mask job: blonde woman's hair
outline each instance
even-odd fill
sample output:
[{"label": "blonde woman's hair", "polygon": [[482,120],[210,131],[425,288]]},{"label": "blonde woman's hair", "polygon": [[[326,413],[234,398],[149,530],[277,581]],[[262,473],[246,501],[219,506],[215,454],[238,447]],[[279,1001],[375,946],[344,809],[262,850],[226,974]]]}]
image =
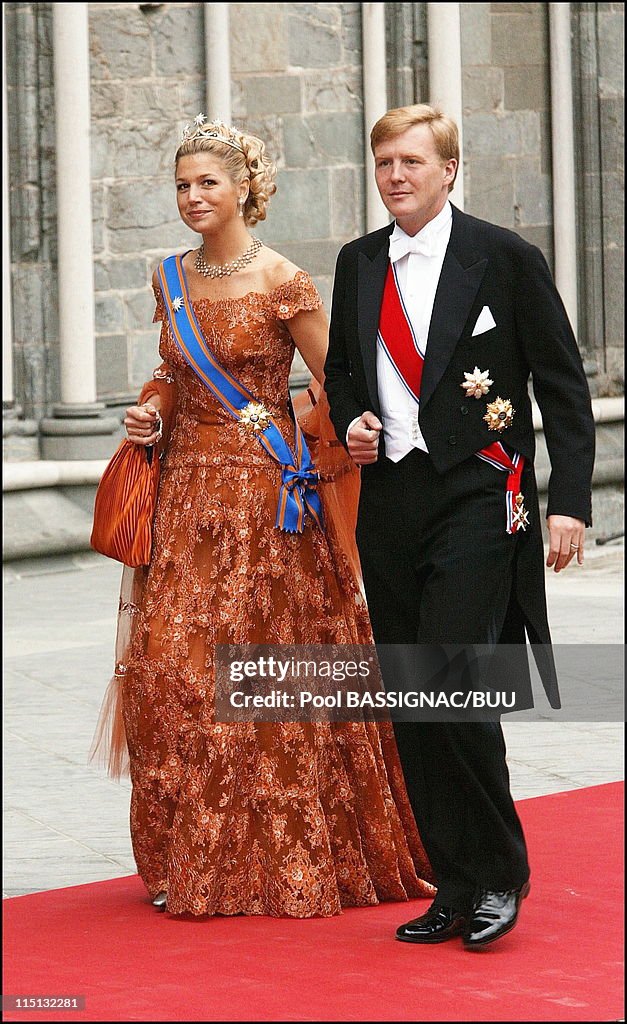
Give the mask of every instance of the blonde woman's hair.
[{"label": "blonde woman's hair", "polygon": [[416,104],[390,110],[377,121],[371,131],[370,140],[373,154],[379,144],[394,138],[417,125],[426,124],[430,128],[438,155],[444,164],[453,158],[457,161],[455,176],[449,186],[449,192],[453,188],[459,165],[459,135],[456,123],[438,108],[425,104]]},{"label": "blonde woman's hair", "polygon": [[244,180],[249,180],[249,192],[243,208],[243,217],[247,226],[251,226],[266,218],[266,207],[270,198],[277,190],[274,181],[277,172],[274,164],[265,152],[265,144],[258,137],[235,129],[231,129],[241,147],[241,151],[216,139],[202,137],[182,142],[175,155],[175,167],[182,157],[204,152],[211,153],[220,159],[233,184],[237,186]]}]

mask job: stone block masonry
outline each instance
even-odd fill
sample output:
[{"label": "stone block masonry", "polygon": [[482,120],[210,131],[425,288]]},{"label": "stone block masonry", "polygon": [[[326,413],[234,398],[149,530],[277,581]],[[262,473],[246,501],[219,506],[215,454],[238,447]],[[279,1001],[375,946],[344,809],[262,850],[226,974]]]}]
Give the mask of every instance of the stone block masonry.
[{"label": "stone block masonry", "polygon": [[[152,326],[151,271],[165,254],[195,245],[196,239],[178,219],[172,177],[172,160],[181,126],[204,107],[203,5],[180,3],[142,11],[134,4],[97,4],[90,10],[90,38],[92,65],[92,173],[100,220],[96,235],[98,396],[110,400],[132,394],[157,362],[158,325]],[[231,51],[234,123],[263,137],[279,168],[277,193],[270,203],[267,220],[254,228],[259,237],[313,274],[324,296],[328,301],[336,254],[342,243],[363,231],[363,183],[360,4],[248,4],[231,4]],[[296,365],[296,375],[304,376],[302,364]]]},{"label": "stone block masonry", "polygon": [[[90,4],[92,182],[98,398],[123,405],[158,361],[158,325],[152,325],[150,279],[154,266],[169,252],[195,246],[196,238],[177,218],[171,163],[182,124],[201,110],[213,117],[222,112],[205,110],[204,4],[183,2],[146,7],[125,3]],[[264,138],[279,168],[278,191],[255,234],[312,274],[328,304],[336,255],[342,244],[365,230],[361,5],[357,3],[235,3],[230,5],[233,121]],[[461,7],[466,209],[470,213],[513,228],[552,257],[552,202],[548,25],[547,4],[462,3]],[[10,44],[7,54],[14,309],[14,372],[16,397],[26,417],[42,417],[59,396],[56,284],[55,110],[52,83],[51,5],[14,2],[5,6]],[[622,4],[573,5],[573,62],[577,100],[580,273],[580,340],[595,393],[610,394],[622,389],[622,184],[623,166]],[[387,4],[388,91],[390,104],[428,100],[426,4]]]},{"label": "stone block masonry", "polygon": [[[548,22],[545,4],[461,4],[462,33],[464,140],[466,162],[465,199],[467,212],[511,228],[535,242],[539,236],[537,228],[544,229],[544,236],[549,238],[552,219],[550,178],[543,155],[548,145],[550,128],[542,117],[550,102],[548,61],[549,57]],[[542,247],[550,261],[551,245]]]},{"label": "stone block masonry", "polygon": [[[204,4],[187,2],[146,5],[107,2],[90,4],[92,200],[98,397],[119,414],[158,362],[159,325],[152,325],[151,273],[163,255],[195,246],[198,237],[183,227],[176,210],[172,161],[182,125],[201,110],[213,118],[224,112],[205,109]],[[255,233],[313,276],[329,309],[335,259],[342,244],[365,231],[361,3],[230,3],[233,123],[263,137],[279,167],[278,192]],[[6,3],[7,85],[13,304],[13,371],[16,408],[3,424],[6,459],[34,459],[39,453],[38,423],[60,399],[60,380],[57,308],[57,212],[51,3]],[[553,244],[548,23],[547,3],[462,3],[461,18],[466,210],[515,230],[542,249],[551,266]],[[616,395],[624,391],[622,206],[624,165],[623,4],[571,4],[578,200],[579,342],[593,395]],[[428,101],[427,4],[390,3],[385,6],[389,106]],[[595,528],[611,533],[619,520],[617,497],[611,512],[609,498],[596,503]],[[297,358],[291,383],[307,380],[308,371]],[[599,463],[609,451],[607,436],[599,434]]]}]

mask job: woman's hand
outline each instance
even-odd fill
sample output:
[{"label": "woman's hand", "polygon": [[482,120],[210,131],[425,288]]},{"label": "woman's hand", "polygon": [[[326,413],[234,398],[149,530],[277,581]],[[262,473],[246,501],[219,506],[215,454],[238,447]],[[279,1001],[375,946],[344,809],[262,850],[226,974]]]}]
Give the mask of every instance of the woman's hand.
[{"label": "woman's hand", "polygon": [[[155,403],[148,402],[141,406],[135,406],[127,408],[124,423],[128,439],[135,444],[146,446],[154,444],[160,439],[162,431],[162,425],[160,413]],[[154,396],[159,401],[158,396]]]}]

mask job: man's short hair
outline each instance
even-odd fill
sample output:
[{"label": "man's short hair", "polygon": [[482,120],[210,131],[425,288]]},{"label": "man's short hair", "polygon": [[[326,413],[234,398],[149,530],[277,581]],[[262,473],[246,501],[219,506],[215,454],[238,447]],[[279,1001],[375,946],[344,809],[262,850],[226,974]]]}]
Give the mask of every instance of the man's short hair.
[{"label": "man's short hair", "polygon": [[[394,138],[416,125],[427,124],[432,132],[436,150],[443,163],[455,158],[459,169],[459,135],[456,123],[438,108],[425,104],[416,104],[390,110],[377,121],[371,131],[370,139],[373,155],[377,146],[384,142]],[[453,188],[454,180],[449,187],[449,191]]]}]

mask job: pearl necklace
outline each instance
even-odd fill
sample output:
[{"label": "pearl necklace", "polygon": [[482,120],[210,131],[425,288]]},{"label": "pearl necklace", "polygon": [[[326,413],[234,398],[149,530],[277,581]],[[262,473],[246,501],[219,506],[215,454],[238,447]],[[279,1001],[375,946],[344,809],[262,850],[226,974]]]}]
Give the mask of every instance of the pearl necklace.
[{"label": "pearl necklace", "polygon": [[197,251],[195,259],[195,268],[198,273],[207,278],[219,278],[230,275],[237,272],[245,267],[255,258],[262,246],[262,242],[257,238],[253,238],[250,246],[241,256],[234,260],[221,265],[209,264],[205,261],[204,254],[204,246],[201,246]]}]

